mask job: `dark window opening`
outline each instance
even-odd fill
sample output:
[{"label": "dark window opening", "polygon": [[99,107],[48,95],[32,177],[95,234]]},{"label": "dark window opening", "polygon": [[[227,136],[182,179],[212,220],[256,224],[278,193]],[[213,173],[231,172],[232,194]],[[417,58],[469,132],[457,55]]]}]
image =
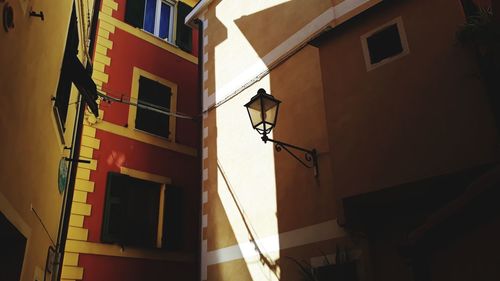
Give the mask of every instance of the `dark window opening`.
[{"label": "dark window opening", "polygon": [[393,24],[379,31],[367,38],[367,42],[370,58],[371,65],[377,63],[385,59],[396,55],[403,52],[403,48],[397,24]]},{"label": "dark window opening", "polygon": [[[139,82],[138,104],[148,106],[157,107],[160,109],[165,109],[170,110],[171,90],[169,87],[157,82],[141,76]],[[168,138],[170,134],[169,127],[169,123],[170,119],[168,115],[148,109],[138,107],[135,122],[135,128],[162,137]]]},{"label": "dark window opening", "polygon": [[1,273],[2,275],[2,280],[9,281],[18,281],[20,278],[26,245],[27,240],[5,216],[0,212],[0,242],[2,245],[2,250],[0,254],[0,264],[3,269]]},{"label": "dark window opening", "polygon": [[[160,205],[160,197],[162,185],[158,183],[140,179],[118,173],[108,172],[102,232],[101,237],[102,242],[146,248],[157,248]],[[168,249],[179,249],[181,239],[180,198],[180,189],[172,186],[167,186],[165,192],[164,198],[163,221],[163,228],[159,230],[162,233],[161,248]]]}]

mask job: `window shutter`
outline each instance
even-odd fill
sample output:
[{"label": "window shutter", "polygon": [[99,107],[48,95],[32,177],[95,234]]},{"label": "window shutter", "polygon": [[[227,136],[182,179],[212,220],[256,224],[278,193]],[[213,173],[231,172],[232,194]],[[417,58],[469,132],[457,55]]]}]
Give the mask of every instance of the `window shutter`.
[{"label": "window shutter", "polygon": [[143,28],[144,12],[145,4],[145,0],[127,0],[126,3],[125,18],[125,22],[135,27]]},{"label": "window shutter", "polygon": [[[140,105],[144,105],[153,107],[157,106],[163,109],[170,109],[171,89],[168,87],[155,81],[148,79],[144,77],[140,77],[139,84],[139,92],[138,96]],[[135,128],[150,133],[168,138],[169,134],[169,116],[164,114],[147,109],[139,107],[138,106],[135,123]]]},{"label": "window shutter", "polygon": [[127,206],[125,215],[126,219],[125,245],[135,246],[149,248],[155,248],[157,240],[159,209],[159,203],[161,184],[131,177],[129,177],[129,187],[127,191]]},{"label": "window shutter", "polygon": [[182,238],[182,189],[178,187],[170,185],[166,187],[165,194],[165,198],[163,229],[163,233],[162,242],[163,248],[170,250],[178,250],[181,248]]},{"label": "window shutter", "polygon": [[105,203],[103,217],[103,225],[101,233],[101,241],[108,243],[116,243],[123,244],[125,236],[124,236],[126,229],[125,218],[127,206],[128,189],[129,187],[128,176],[113,172],[108,172],[107,181]]},{"label": "window shutter", "polygon": [[186,16],[191,12],[192,8],[188,5],[184,3],[179,1],[177,9],[177,26],[176,41],[176,45],[180,47],[183,50],[187,52],[191,52],[192,48],[192,29],[184,23]]},{"label": "window shutter", "polygon": [[69,73],[71,69],[71,65],[78,52],[78,46],[79,42],[77,22],[75,7],[73,6],[69,27],[67,37],[64,56],[56,94],[55,104],[59,117],[64,132],[67,115],[69,101],[71,90],[72,81],[72,77]]}]

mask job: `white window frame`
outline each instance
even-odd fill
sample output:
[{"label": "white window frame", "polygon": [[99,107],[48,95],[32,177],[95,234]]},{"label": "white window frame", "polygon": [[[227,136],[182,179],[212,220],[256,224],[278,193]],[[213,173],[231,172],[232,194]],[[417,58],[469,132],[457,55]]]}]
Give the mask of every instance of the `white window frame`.
[{"label": "white window frame", "polygon": [[[143,28],[143,30],[151,34],[152,34],[160,39],[168,42],[173,44],[174,40],[174,22],[175,24],[174,18],[176,15],[176,1],[168,0],[156,0],[156,7],[155,16],[154,31],[155,32],[151,33]],[[163,2],[171,7],[169,21],[170,19],[168,34],[166,39],[161,38],[159,34],[160,30],[161,12],[161,6]],[[146,22],[146,9],[147,1],[145,1],[145,6],[143,22]]]},{"label": "white window frame", "polygon": [[[392,20],[361,36],[361,41],[364,58],[367,71],[373,70],[381,66],[396,60],[409,54],[410,52],[407,37],[403,23],[402,17],[399,17]],[[380,31],[389,26],[394,25],[396,23],[399,34],[402,48],[402,52],[393,56],[386,58],[379,62],[372,64],[370,57],[370,52],[368,46],[367,39],[376,33]]]}]

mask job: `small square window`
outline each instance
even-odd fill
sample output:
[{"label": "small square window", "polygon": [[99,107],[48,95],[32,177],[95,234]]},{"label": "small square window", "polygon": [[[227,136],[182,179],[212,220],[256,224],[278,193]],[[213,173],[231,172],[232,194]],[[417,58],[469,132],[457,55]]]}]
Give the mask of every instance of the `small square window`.
[{"label": "small square window", "polygon": [[367,43],[370,56],[370,60],[371,64],[375,64],[387,58],[400,54],[403,50],[397,24],[393,24],[389,26],[367,38]]},{"label": "small square window", "polygon": [[366,34],[361,37],[364,56],[365,56],[365,62],[368,70],[371,70],[401,57],[409,53],[408,46],[401,18],[398,18]]}]

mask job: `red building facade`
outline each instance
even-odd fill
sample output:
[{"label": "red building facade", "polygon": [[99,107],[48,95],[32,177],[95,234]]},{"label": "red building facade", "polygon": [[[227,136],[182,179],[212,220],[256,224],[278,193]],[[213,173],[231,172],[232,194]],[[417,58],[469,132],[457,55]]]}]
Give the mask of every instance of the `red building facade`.
[{"label": "red building facade", "polygon": [[190,11],[193,1],[146,0],[129,3],[125,0],[102,0],[98,24],[93,77],[101,93],[109,97],[101,99],[99,119],[86,115],[80,157],[92,159],[90,164],[79,164],[62,276],[62,280],[164,280],[167,276],[176,280],[194,280],[197,274],[200,207],[200,164],[198,148],[201,138],[198,120],[200,105],[197,76],[197,32],[183,24],[185,15]]}]

